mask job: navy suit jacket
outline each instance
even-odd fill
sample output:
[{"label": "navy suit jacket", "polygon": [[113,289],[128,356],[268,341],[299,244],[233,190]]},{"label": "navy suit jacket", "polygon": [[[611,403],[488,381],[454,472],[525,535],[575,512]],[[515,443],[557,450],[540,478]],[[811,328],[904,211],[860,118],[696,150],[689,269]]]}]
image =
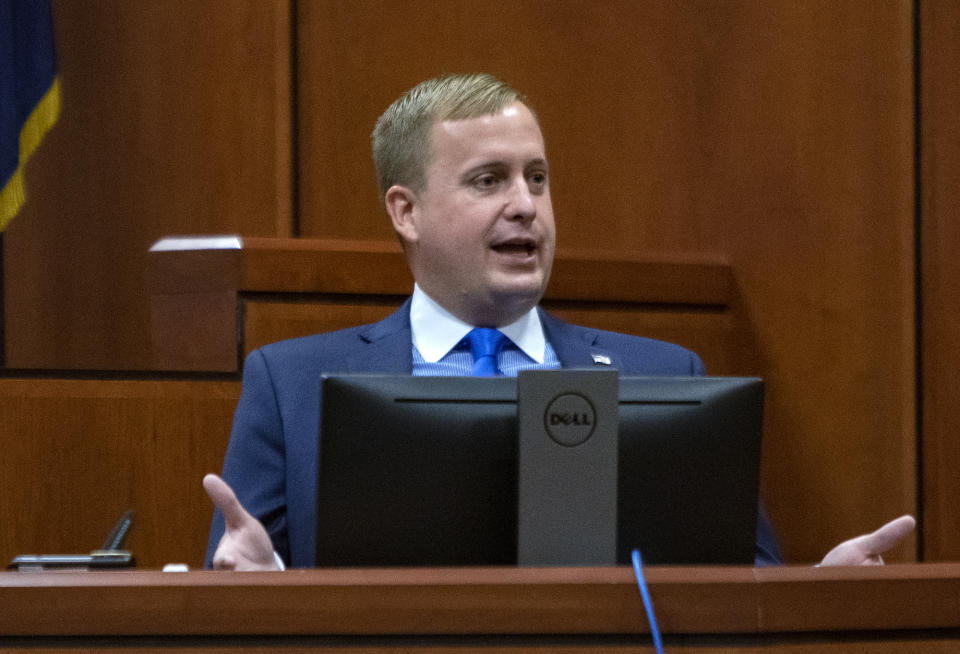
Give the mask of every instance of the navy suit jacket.
[{"label": "navy suit jacket", "polygon": [[[242,391],[223,468],[223,479],[234,488],[242,505],[264,524],[278,553],[290,567],[313,567],[315,558],[320,376],[333,373],[412,373],[412,340],[408,300],[399,310],[377,323],[275,343],[251,352],[244,364]],[[612,368],[629,375],[692,376],[705,374],[703,364],[694,352],[665,342],[571,325],[539,310],[545,334],[564,367],[593,367],[595,354],[608,357]],[[758,530],[757,564],[778,563],[779,556],[773,532],[762,514]],[[223,516],[215,512],[206,559],[208,567],[224,529]]]}]

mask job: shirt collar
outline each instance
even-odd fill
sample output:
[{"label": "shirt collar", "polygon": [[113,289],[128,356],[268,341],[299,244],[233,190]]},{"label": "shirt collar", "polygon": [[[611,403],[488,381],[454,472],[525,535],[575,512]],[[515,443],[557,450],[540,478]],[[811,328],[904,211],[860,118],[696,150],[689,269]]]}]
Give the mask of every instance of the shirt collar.
[{"label": "shirt collar", "polygon": [[[416,283],[411,302],[410,315],[413,344],[427,363],[436,363],[463,339],[473,326],[457,318],[433,300]],[[516,321],[499,329],[522,351],[537,363],[544,363],[546,341],[539,314],[534,306]]]}]

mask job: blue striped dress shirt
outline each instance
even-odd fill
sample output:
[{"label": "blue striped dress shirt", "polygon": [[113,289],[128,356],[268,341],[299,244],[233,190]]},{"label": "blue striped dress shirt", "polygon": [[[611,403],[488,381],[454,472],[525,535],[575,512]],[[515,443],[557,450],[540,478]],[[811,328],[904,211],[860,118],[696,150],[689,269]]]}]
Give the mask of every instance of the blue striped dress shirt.
[{"label": "blue striped dress shirt", "polygon": [[[470,376],[473,365],[473,359],[465,335],[473,328],[449,313],[423,292],[419,286],[415,286],[411,307],[411,329],[413,337],[413,376]],[[502,328],[509,338],[498,356],[498,366],[505,376],[516,376],[520,370],[535,369],[558,369],[562,366],[552,346],[545,340],[539,316],[535,308],[518,321]],[[432,356],[426,358],[417,347],[418,343],[432,350]]]}]

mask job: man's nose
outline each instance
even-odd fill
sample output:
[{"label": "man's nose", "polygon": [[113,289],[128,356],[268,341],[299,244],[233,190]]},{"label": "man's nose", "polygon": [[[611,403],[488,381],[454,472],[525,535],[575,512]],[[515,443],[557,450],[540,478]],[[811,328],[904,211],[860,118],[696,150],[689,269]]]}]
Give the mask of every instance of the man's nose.
[{"label": "man's nose", "polygon": [[510,186],[507,209],[507,217],[511,219],[527,221],[531,220],[536,216],[537,210],[535,198],[526,179],[516,181]]}]

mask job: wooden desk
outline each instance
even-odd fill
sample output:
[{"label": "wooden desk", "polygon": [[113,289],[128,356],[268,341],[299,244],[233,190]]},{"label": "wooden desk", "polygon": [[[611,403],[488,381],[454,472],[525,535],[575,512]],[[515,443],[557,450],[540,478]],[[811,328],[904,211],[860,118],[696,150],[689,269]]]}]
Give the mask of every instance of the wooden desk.
[{"label": "wooden desk", "polygon": [[[0,651],[138,652],[145,651],[197,652],[429,651],[585,652],[590,651],[651,652],[648,627],[631,568],[535,569],[314,570],[267,573],[56,572],[0,574]],[[916,564],[869,568],[649,568],[646,572],[667,652],[791,652],[848,652],[867,653],[960,651],[960,564]]]}]

